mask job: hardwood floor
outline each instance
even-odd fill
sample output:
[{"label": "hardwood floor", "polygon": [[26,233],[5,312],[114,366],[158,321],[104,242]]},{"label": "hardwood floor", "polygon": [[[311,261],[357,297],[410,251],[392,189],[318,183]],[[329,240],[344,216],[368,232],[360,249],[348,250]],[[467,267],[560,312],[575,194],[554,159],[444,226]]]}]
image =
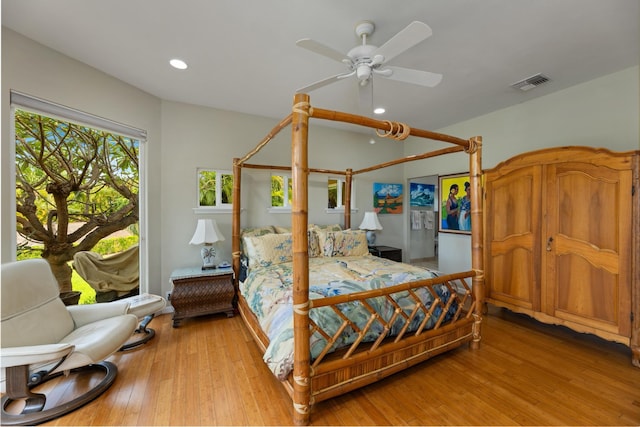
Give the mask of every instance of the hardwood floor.
[{"label": "hardwood floor", "polygon": [[[490,314],[485,317],[481,349],[472,352],[466,345],[360,390],[314,405],[311,417],[312,425],[640,425],[640,370],[630,364],[630,350],[624,346],[558,327],[540,324],[526,317],[490,307]],[[110,359],[118,365],[119,373],[115,383],[105,394],[86,406],[45,425],[291,425],[291,401],[282,387],[263,364],[260,353],[239,316],[228,319],[222,314],[184,320],[179,328],[171,328],[171,315],[162,315],[149,325],[158,332],[154,339],[139,349],[114,355]]]}]

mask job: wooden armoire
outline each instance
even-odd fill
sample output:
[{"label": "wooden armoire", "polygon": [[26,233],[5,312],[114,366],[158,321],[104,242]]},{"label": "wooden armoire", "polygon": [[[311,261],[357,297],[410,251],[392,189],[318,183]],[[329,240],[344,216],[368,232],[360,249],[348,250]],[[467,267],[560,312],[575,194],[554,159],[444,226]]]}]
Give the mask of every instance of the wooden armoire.
[{"label": "wooden armoire", "polygon": [[484,241],[486,302],[529,315],[543,322],[563,325],[580,332],[591,333],[606,339],[626,344],[632,349],[632,363],[640,367],[640,190],[639,180],[640,151],[616,153],[603,149],[571,146],[547,149],[522,154],[501,163],[485,173],[485,234]]}]

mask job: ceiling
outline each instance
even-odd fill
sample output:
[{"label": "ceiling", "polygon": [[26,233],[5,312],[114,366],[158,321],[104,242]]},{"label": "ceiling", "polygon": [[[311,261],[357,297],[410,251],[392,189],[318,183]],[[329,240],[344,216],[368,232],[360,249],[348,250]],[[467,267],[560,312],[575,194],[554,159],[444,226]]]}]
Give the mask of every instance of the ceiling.
[{"label": "ceiling", "polygon": [[[354,32],[356,23],[367,18],[377,26],[368,43],[379,46],[416,19],[431,26],[433,36],[391,60],[389,64],[439,73],[445,77],[437,87],[429,88],[378,78],[374,82],[374,103],[386,106],[385,120],[398,120],[423,129],[435,129],[545,95],[640,63],[639,30],[640,0],[404,0],[400,3],[389,0],[91,0],[2,0],[2,25],[156,96],[163,99],[282,119],[290,110],[295,89],[345,71],[345,65],[296,46],[295,41],[307,37],[345,53],[360,42]],[[350,78],[310,92],[312,105],[332,110],[359,113],[356,79]],[[525,93],[509,85],[538,73],[544,73],[551,81]],[[187,61],[189,69],[181,71],[169,67],[168,60],[176,57]]]}]

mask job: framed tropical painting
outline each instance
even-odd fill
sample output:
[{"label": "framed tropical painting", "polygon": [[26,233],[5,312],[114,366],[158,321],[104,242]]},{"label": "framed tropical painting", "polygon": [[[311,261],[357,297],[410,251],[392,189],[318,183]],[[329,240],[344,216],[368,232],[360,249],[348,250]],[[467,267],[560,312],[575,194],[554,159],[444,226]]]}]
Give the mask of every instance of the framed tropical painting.
[{"label": "framed tropical painting", "polygon": [[439,223],[439,231],[444,232],[471,234],[471,210],[470,187],[470,179],[468,173],[448,175],[439,177],[440,201],[441,205],[440,208],[441,215]]}]

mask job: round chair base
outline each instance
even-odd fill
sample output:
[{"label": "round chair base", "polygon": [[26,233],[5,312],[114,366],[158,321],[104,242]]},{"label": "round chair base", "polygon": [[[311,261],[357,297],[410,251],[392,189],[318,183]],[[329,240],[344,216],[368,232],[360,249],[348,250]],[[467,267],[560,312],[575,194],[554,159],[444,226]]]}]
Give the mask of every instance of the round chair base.
[{"label": "round chair base", "polygon": [[120,351],[125,351],[130,349],[135,348],[147,342],[152,339],[155,335],[155,330],[149,328],[145,328],[140,331],[136,330],[133,337],[135,337],[138,335],[143,335],[136,339],[126,343],[120,348]]},{"label": "round chair base", "polygon": [[[25,413],[25,411],[33,410],[33,408],[29,409],[29,404],[22,413],[18,414],[12,414],[5,411],[13,400],[10,396],[3,396],[1,403],[1,423],[3,426],[26,425],[36,425],[59,417],[75,410],[97,398],[111,386],[117,375],[117,368],[115,364],[107,361],[103,361],[98,363],[75,369],[70,372],[76,373],[90,371],[105,373],[103,379],[90,390],[78,397],[54,407],[48,409],[32,412]],[[62,375],[62,371],[44,379],[47,381]]]},{"label": "round chair base", "polygon": [[166,300],[159,296],[146,293],[122,299],[121,301],[129,302],[130,306],[128,312],[137,316],[141,321],[133,337],[120,348],[120,351],[125,351],[139,346],[151,340],[155,335],[155,330],[148,328],[149,323],[153,320],[155,313],[163,309],[166,305]]}]

